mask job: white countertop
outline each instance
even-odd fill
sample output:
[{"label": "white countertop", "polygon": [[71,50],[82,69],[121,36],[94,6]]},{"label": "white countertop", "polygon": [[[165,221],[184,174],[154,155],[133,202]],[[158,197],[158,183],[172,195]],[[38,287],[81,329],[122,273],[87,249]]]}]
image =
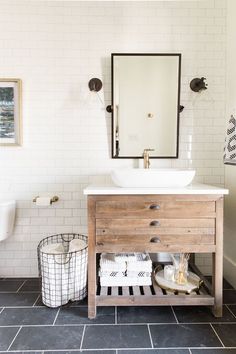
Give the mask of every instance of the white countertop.
[{"label": "white countertop", "polygon": [[142,194],[140,195],[151,194],[208,194],[228,194],[229,191],[226,189],[213,186],[204,184],[192,184],[185,187],[177,188],[125,188],[119,187],[112,185],[90,185],[84,189],[84,194],[87,195],[135,195]]}]

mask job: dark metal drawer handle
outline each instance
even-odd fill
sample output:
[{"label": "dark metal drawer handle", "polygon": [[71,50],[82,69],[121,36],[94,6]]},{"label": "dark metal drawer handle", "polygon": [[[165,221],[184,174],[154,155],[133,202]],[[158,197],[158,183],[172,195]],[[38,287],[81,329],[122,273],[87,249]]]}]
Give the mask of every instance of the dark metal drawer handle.
[{"label": "dark metal drawer handle", "polygon": [[151,238],[150,242],[153,243],[160,243],[161,241],[159,237],[154,237],[152,238]]},{"label": "dark metal drawer handle", "polygon": [[103,246],[105,244],[102,242],[97,242],[96,245],[99,246]]},{"label": "dark metal drawer handle", "polygon": [[150,222],[150,226],[160,226],[160,222],[156,220]]},{"label": "dark metal drawer handle", "polygon": [[149,206],[149,209],[154,210],[159,210],[160,209],[160,205],[154,204],[153,204]]}]

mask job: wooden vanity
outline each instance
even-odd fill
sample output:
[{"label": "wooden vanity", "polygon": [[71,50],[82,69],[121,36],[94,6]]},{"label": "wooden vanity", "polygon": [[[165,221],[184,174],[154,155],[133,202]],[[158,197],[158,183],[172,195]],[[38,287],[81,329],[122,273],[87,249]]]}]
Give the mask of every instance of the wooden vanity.
[{"label": "wooden vanity", "polygon": [[[223,195],[229,192],[224,189],[200,184],[189,187],[172,189],[144,188],[136,189],[128,188],[93,186],[87,187],[84,192],[88,197],[88,318],[96,318],[96,306],[121,306],[140,305],[144,306],[153,305],[212,305],[215,317],[222,317],[222,289],[223,267]],[[101,287],[97,273],[96,255],[105,252],[146,252],[150,253],[165,252],[176,253],[183,252],[192,253],[191,267],[193,271],[203,278],[204,284],[199,291],[189,294],[178,294],[163,290],[153,281],[152,286],[118,287]],[[194,262],[194,253],[211,253],[213,262],[212,274],[213,278],[212,286],[200,273]]]}]

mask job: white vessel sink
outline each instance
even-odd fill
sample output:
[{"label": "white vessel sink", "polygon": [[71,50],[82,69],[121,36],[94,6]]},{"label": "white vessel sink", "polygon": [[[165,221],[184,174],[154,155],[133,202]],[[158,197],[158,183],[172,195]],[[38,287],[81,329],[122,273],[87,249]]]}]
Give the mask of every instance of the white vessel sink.
[{"label": "white vessel sink", "polygon": [[123,187],[132,187],[136,188],[141,187],[151,188],[177,187],[184,187],[191,183],[195,175],[195,170],[189,169],[185,169],[165,168],[167,169],[160,168],[155,169],[116,169],[111,172],[111,177],[116,186]]}]

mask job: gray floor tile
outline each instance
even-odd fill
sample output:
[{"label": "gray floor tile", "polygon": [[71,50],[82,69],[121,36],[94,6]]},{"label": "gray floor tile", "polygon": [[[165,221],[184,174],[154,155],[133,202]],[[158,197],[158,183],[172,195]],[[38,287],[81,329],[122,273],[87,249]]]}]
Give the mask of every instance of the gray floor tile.
[{"label": "gray floor tile", "polygon": [[20,287],[23,283],[23,280],[3,280],[5,281],[0,281],[0,292],[16,292]]},{"label": "gray floor tile", "polygon": [[[10,354],[8,353],[13,354],[43,354],[43,351],[26,351],[28,352],[24,351],[16,351],[18,352],[14,351],[9,351],[5,352],[1,352],[1,354]],[[53,353],[55,353],[54,351]]]},{"label": "gray floor tile", "polygon": [[133,307],[118,307],[117,310],[118,323],[176,323],[176,321],[172,310],[171,307],[159,306],[135,306]]},{"label": "gray floor tile", "polygon": [[150,329],[154,347],[157,348],[165,348],[176,347],[174,348],[183,347],[221,347],[222,345],[209,324],[190,324],[186,325],[180,324],[172,324],[168,325],[164,324],[162,325],[150,325]]},{"label": "gray floor tile", "polygon": [[236,324],[213,324],[213,326],[223,343],[226,347],[236,347]]},{"label": "gray floor tile", "polygon": [[0,326],[17,325],[48,325],[53,324],[53,322],[55,318],[57,313],[57,309],[51,309],[44,307],[40,308],[5,308],[1,314],[0,315]]},{"label": "gray floor tile", "polygon": [[[87,306],[87,298],[84,299],[80,301],[68,302],[68,304],[64,305],[63,308],[66,307],[70,308],[73,307]],[[42,297],[40,296],[35,305],[36,306],[45,306],[42,301]]]},{"label": "gray floor tile", "polygon": [[29,350],[59,350],[67,350],[78,349],[79,351],[83,330],[83,326],[46,326],[40,327],[34,326],[36,327],[23,327],[16,338],[11,347],[10,350],[22,350],[20,351]]},{"label": "gray floor tile", "polygon": [[115,322],[115,308],[113,307],[98,307],[97,310],[97,315],[95,319],[90,320],[88,317],[88,311],[87,307],[62,307],[58,315],[56,322],[57,326],[59,324],[90,324],[88,323],[95,324],[114,324]]},{"label": "gray floor tile", "polygon": [[30,280],[26,280],[22,287],[20,288],[19,292],[25,292],[29,291],[29,292],[33,291],[34,293],[34,291],[39,292],[41,291],[41,281],[38,279],[28,279]]},{"label": "gray floor tile", "polygon": [[82,348],[85,349],[93,349],[132,348],[146,348],[151,347],[151,344],[147,326],[145,325],[111,325],[107,326],[99,325],[92,325],[86,327],[84,337]]},{"label": "gray floor tile", "polygon": [[[4,280],[11,281],[22,281],[22,282],[29,279],[27,276],[27,278],[25,277],[16,277],[18,278],[13,277],[11,278],[1,278],[1,280],[2,280],[6,281]],[[34,279],[36,279],[35,277]]]},{"label": "gray floor tile", "polygon": [[116,354],[116,351],[114,350],[85,350],[87,351],[84,350],[80,351],[44,351],[44,354],[79,354],[83,353],[94,354]]},{"label": "gray floor tile", "polygon": [[88,305],[88,301],[87,297],[83,299],[78,301],[71,302],[67,305],[72,307],[77,306],[75,307],[80,306],[86,306]]},{"label": "gray floor tile", "polygon": [[[225,279],[223,279],[223,289],[234,289],[232,285]],[[211,284],[212,282],[212,276],[207,276],[205,277]]]},{"label": "gray floor tile", "polygon": [[0,306],[5,307],[9,306],[13,306],[17,307],[18,306],[32,306],[36,300],[38,296],[38,294],[36,293],[0,293]]},{"label": "gray floor tile", "polygon": [[189,350],[187,349],[148,349],[144,350],[140,349],[141,350],[118,350],[118,354],[189,354]]},{"label": "gray floor tile", "polygon": [[236,290],[224,290],[223,293],[223,303],[226,304],[236,304]]},{"label": "gray floor tile", "polygon": [[19,327],[1,327],[0,330],[0,350],[5,351],[3,350],[7,350],[18,331]]},{"label": "gray floor tile", "polygon": [[[229,309],[232,311],[235,316],[236,316],[236,305],[228,305]],[[236,320],[236,319],[235,318],[235,320]]]},{"label": "gray floor tile", "polygon": [[236,322],[235,318],[228,309],[224,306],[223,309],[223,317],[219,318],[216,318],[212,313],[210,308],[205,306],[178,306],[173,308],[177,318],[179,322],[184,323],[211,322]]},{"label": "gray floor tile", "polygon": [[236,354],[236,349],[203,349],[205,350],[197,349],[193,349],[191,350],[192,354]]}]

